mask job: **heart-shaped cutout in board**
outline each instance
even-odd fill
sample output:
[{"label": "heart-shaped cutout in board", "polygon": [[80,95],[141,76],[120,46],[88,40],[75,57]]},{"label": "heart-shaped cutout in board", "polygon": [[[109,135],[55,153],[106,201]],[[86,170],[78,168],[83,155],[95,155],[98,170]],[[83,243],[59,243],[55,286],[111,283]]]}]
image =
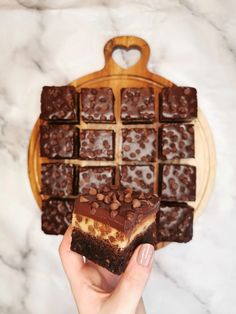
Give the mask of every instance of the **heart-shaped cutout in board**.
[{"label": "heart-shaped cutout in board", "polygon": [[135,65],[139,60],[141,56],[141,50],[135,47],[128,48],[122,47],[115,47],[112,53],[112,57],[117,64],[121,67],[125,69],[127,69]]}]

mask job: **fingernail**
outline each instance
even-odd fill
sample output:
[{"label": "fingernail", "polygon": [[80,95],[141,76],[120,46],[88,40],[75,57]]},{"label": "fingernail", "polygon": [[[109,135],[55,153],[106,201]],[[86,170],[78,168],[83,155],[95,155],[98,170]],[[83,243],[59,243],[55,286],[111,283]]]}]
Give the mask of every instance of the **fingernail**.
[{"label": "fingernail", "polygon": [[154,249],[153,245],[149,244],[142,244],[139,250],[137,259],[138,263],[139,264],[146,267],[149,266],[150,262],[152,259],[154,251]]}]

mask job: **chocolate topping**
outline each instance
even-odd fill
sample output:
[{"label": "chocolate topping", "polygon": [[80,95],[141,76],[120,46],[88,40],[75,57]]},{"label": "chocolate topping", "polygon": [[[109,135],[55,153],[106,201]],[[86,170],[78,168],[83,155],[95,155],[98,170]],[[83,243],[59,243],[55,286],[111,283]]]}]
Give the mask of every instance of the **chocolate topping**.
[{"label": "chocolate topping", "polygon": [[[89,200],[89,202],[81,202],[80,197],[76,199],[75,206],[75,214],[90,217],[105,224],[124,232],[128,232],[133,229],[136,224],[141,222],[146,216],[151,214],[157,212],[159,205],[159,199],[155,194],[148,200],[145,199],[141,200],[139,199],[140,193],[131,190],[119,189],[114,189],[104,192],[102,190],[100,194],[104,195],[104,200],[99,201],[95,195],[87,194],[82,196]],[[112,198],[117,200],[122,195],[124,200],[127,199],[127,194],[131,201],[128,203],[124,201],[113,201],[112,203]],[[94,212],[90,212],[92,208]],[[96,208],[96,213],[94,210]]]}]

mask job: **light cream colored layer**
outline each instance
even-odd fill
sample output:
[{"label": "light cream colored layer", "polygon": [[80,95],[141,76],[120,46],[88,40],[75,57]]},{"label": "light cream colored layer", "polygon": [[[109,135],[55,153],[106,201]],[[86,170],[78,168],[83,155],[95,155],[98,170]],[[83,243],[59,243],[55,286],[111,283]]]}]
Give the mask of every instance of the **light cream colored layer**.
[{"label": "light cream colored layer", "polygon": [[155,220],[156,215],[154,214],[149,215],[129,233],[126,234],[110,226],[94,220],[85,216],[73,214],[72,225],[76,228],[80,230],[85,233],[88,233],[96,237],[109,242],[110,244],[115,245],[122,249],[128,246],[137,235],[146,231],[148,228]]}]

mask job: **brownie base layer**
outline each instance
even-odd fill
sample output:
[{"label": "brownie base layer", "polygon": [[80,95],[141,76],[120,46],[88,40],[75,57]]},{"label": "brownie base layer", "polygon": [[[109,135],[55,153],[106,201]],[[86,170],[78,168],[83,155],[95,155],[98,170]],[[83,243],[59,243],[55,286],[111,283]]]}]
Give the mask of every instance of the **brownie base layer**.
[{"label": "brownie base layer", "polygon": [[78,229],[74,229],[72,235],[71,250],[76,252],[84,256],[88,259],[101,266],[104,267],[113,273],[118,275],[124,272],[129,261],[133,253],[137,246],[143,243],[149,243],[155,245],[156,231],[156,227],[154,222],[144,233],[140,234],[132,241],[128,247],[122,250],[116,247],[111,245],[105,241],[101,240],[81,231]]}]

